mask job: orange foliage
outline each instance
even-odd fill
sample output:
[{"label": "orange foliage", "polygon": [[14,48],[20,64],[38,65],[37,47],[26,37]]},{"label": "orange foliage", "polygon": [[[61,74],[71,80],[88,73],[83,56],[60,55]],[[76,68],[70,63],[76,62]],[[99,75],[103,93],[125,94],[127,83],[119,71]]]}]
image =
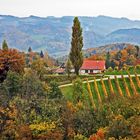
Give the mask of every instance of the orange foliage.
[{"label": "orange foliage", "polygon": [[129,44],[125,49],[126,49],[129,54],[130,55],[135,54],[137,50],[136,49],[134,46]]},{"label": "orange foliage", "polygon": [[95,54],[86,59],[89,60],[105,60],[105,57],[103,55],[99,54]]},{"label": "orange foliage", "polygon": [[[51,131],[49,132],[47,133],[49,134],[44,134],[43,136],[43,134],[39,136],[34,136],[33,139],[40,140],[63,140],[63,135],[61,131],[53,131],[55,132]],[[30,140],[30,139],[29,138],[29,140]]]},{"label": "orange foliage", "polygon": [[111,58],[113,59],[117,53],[119,51],[115,50],[114,51],[110,51]]},{"label": "orange foliage", "polygon": [[0,50],[0,63],[1,61],[0,66],[0,68],[1,70],[5,69],[5,65],[6,65],[10,68],[8,69],[11,70],[20,73],[18,72],[22,72],[24,69],[25,60],[24,59],[24,55],[16,50],[17,49],[10,49],[6,50]]},{"label": "orange foliage", "polygon": [[113,61],[117,67],[118,65],[119,67],[120,62],[116,60],[113,60]]},{"label": "orange foliage", "polygon": [[97,132],[96,134],[90,136],[89,140],[104,140],[105,139],[104,130],[100,128]]},{"label": "orange foliage", "polygon": [[67,108],[73,113],[75,113],[77,110],[75,106],[74,106],[72,102],[68,101],[67,102]]},{"label": "orange foliage", "polygon": [[97,132],[97,134],[96,134],[99,139],[100,137],[100,140],[104,140],[104,136],[105,138],[103,129],[99,129]]},{"label": "orange foliage", "polygon": [[91,135],[89,139],[90,140],[97,140],[97,136],[95,135]]},{"label": "orange foliage", "polygon": [[24,139],[31,140],[32,140],[32,134],[30,129],[28,125],[21,125],[23,126],[19,126],[17,132],[17,138],[15,139],[20,140]]},{"label": "orange foliage", "polygon": [[0,138],[1,140],[1,136],[11,136],[11,137],[15,136],[16,128],[18,126],[16,126],[17,110],[15,106],[10,106],[8,107],[7,107],[3,108],[5,107],[0,107],[0,127],[1,125],[0,130],[0,135],[1,133]]},{"label": "orange foliage", "polygon": [[127,50],[125,49],[123,50],[121,50],[121,54],[122,56],[120,61],[123,62],[125,62],[127,60],[128,56]]}]

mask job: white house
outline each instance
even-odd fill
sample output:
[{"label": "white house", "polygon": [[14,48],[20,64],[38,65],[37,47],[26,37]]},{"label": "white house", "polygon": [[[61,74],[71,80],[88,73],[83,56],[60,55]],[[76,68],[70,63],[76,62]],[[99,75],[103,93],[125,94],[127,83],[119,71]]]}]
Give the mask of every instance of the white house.
[{"label": "white house", "polygon": [[93,74],[100,73],[105,70],[105,61],[103,60],[84,60],[84,61],[81,68],[80,69],[80,74]]}]

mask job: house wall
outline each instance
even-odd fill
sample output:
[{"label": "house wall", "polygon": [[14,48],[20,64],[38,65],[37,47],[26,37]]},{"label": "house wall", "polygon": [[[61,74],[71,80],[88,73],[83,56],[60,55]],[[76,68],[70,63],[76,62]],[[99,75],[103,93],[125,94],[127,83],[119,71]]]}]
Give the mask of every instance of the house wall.
[{"label": "house wall", "polygon": [[[80,70],[80,74],[85,74],[83,75],[88,74],[90,74],[91,73],[89,69],[87,74],[86,71],[88,70]],[[101,73],[101,70],[93,70],[93,73]]]},{"label": "house wall", "polygon": [[84,70],[80,70],[80,74],[82,75],[85,74],[89,74],[84,72],[86,71]]},{"label": "house wall", "polygon": [[93,73],[101,73],[101,70],[93,70]]}]

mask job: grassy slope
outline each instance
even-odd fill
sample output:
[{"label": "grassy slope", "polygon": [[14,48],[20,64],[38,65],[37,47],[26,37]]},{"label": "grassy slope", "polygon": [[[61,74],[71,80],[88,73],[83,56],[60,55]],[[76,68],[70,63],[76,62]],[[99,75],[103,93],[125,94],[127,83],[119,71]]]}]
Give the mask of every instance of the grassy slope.
[{"label": "grassy slope", "polygon": [[[72,86],[67,86],[69,87],[65,87],[61,88],[62,93],[63,93],[68,100],[72,100],[72,96],[73,88]],[[100,94],[102,99],[104,99],[104,95],[103,90],[101,84],[101,83],[99,80],[97,83],[99,91]],[[94,88],[95,90],[94,83],[90,83],[91,88],[95,102],[97,102],[97,93],[96,95]],[[119,83],[120,86],[124,96],[126,96],[126,93],[122,79],[118,79]],[[112,84],[115,94],[119,95],[118,94],[118,91],[115,84],[115,80],[113,79],[111,80]],[[133,95],[133,91],[130,85],[129,79],[127,78],[125,78],[130,92],[131,94],[132,95]],[[110,95],[110,90],[108,85],[108,81],[106,80],[104,81],[108,95]],[[140,93],[140,90],[137,85],[135,77],[133,78],[132,78],[138,93]],[[87,89],[87,84],[83,84],[84,93],[87,97],[88,94]]]},{"label": "grassy slope", "polygon": [[[103,74],[108,75],[128,75],[128,72],[125,70],[119,70],[121,71],[117,70],[112,70],[114,71],[109,72],[111,71],[107,71]],[[129,70],[130,75],[131,74],[134,74],[136,72],[138,74],[140,74],[140,70],[139,69],[133,70],[135,69],[133,69]]]}]

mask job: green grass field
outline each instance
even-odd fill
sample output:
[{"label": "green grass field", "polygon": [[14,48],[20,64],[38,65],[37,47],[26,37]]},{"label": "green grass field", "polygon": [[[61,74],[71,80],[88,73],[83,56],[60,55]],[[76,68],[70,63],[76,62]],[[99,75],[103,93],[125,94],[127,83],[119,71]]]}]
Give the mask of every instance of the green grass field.
[{"label": "green grass field", "polygon": [[136,74],[134,73],[140,74],[140,69],[139,68],[135,69],[132,67],[131,69],[127,71],[128,70],[120,70],[106,71],[103,73],[106,75],[127,75],[129,71],[130,74]]},{"label": "green grass field", "polygon": [[[61,90],[64,95],[68,100],[72,101],[73,86],[68,86],[66,87],[62,87]],[[97,95],[95,91],[95,87],[93,82],[91,82],[90,85],[94,100],[97,105],[98,100],[96,99],[98,99]],[[101,81],[97,81],[98,88],[100,95],[103,101],[105,98],[103,90],[101,83]],[[123,80],[122,79],[118,79],[120,87],[125,98],[126,95],[127,97],[126,92],[124,86]],[[115,79],[111,79],[111,81],[114,91],[116,95],[119,95],[118,90],[116,86]],[[131,95],[133,96],[134,92],[133,94],[133,90],[130,84],[130,82],[129,78],[125,78],[127,85],[129,89]],[[104,80],[104,82],[108,95],[110,96],[111,93],[110,92],[108,81],[109,80]],[[84,93],[86,97],[88,96],[87,85],[87,83],[86,83],[82,85],[83,87]],[[138,93],[140,93],[140,87],[139,89],[136,81],[136,79],[134,76],[132,79]]]}]

